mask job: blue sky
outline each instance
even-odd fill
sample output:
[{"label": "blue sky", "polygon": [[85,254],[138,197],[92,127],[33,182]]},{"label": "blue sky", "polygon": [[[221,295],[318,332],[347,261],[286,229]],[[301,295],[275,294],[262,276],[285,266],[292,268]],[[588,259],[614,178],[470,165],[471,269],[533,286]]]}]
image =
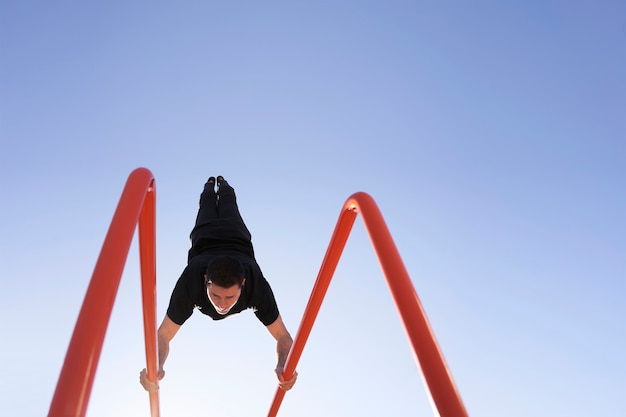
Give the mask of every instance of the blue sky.
[{"label": "blue sky", "polygon": [[[155,174],[157,189],[158,321],[163,317],[172,287],[184,266],[199,193],[208,175],[224,175],[237,190],[242,213],[252,233],[259,263],[275,291],[286,324],[294,336],[342,205],[354,191],[367,191],[377,202],[410,273],[470,416],[622,416],[626,414],[626,332],[624,328],[626,279],[626,47],[626,8],[621,1],[474,2],[470,4],[397,1],[287,2],[109,2],[99,5],[76,2],[0,2],[0,177],[2,188],[0,227],[0,312],[4,318],[0,371],[0,415],[39,416],[47,412],[84,293],[127,176],[137,167],[148,167]],[[432,415],[423,384],[361,221],[357,221],[299,366],[299,383],[287,394],[280,415],[317,416]],[[174,339],[161,390],[161,414],[235,417],[267,414],[275,390],[274,341],[250,311],[218,323],[195,314]],[[134,243],[120,287],[88,410],[88,416],[148,415],[148,400],[137,379],[144,364],[137,249]]]}]

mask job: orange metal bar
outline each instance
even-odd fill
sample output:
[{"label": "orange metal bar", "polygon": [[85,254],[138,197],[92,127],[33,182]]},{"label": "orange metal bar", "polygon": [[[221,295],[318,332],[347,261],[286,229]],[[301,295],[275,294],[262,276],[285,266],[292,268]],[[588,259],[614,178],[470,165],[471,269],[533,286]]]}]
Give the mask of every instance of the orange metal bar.
[{"label": "orange metal bar", "polygon": [[[149,188],[140,214],[138,231],[139,237],[140,259],[144,332],[147,376],[151,381],[156,381],[158,363],[156,309],[156,200],[156,193],[154,179]],[[150,408],[152,417],[159,417],[160,412],[158,391],[149,393]]]},{"label": "orange metal bar", "polygon": [[[334,232],[285,366],[284,377],[289,380],[293,375],[321,305],[358,212],[360,212],[380,263],[388,285],[414,352],[417,363],[420,368],[436,414],[442,417],[467,417],[467,413],[429,324],[417,294],[380,211],[371,196],[360,191],[349,197],[342,209]],[[270,417],[276,417],[284,396],[285,392],[278,388],[268,415]]]},{"label": "orange metal bar", "polygon": [[[156,320],[155,189],[153,174],[145,168],[138,168],[130,174],[117,207],[99,256],[78,317],[47,417],[85,416],[86,411],[106,331],[135,228],[139,222],[139,238],[144,323],[147,366],[149,378],[155,380],[157,365]],[[159,416],[158,394],[150,395],[151,414],[155,417]]]}]

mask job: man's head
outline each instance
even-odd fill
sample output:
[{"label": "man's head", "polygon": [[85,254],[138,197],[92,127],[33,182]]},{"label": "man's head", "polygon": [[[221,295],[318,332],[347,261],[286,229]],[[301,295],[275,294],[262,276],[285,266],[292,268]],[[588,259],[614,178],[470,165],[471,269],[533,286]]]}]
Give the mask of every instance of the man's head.
[{"label": "man's head", "polygon": [[238,300],[245,282],[245,277],[243,267],[237,259],[229,256],[218,256],[209,263],[205,276],[207,295],[211,303],[219,314],[224,315],[228,313]]}]

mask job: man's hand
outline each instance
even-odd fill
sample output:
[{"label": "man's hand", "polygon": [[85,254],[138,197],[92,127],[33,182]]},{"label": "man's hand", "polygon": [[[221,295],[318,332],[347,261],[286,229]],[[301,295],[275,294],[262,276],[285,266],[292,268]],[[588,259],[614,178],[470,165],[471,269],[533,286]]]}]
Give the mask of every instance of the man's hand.
[{"label": "man's hand", "polygon": [[158,370],[157,381],[155,382],[150,381],[147,377],[147,370],[144,368],[140,373],[140,382],[146,391],[151,392],[155,392],[159,390],[159,386],[158,381],[162,380],[165,374],[164,370]]},{"label": "man's hand", "polygon": [[276,373],[279,381],[279,388],[285,391],[287,391],[291,389],[295,383],[297,379],[298,373],[294,371],[293,377],[289,380],[286,381],[283,376],[283,371],[285,370],[281,367],[277,367],[275,370]]},{"label": "man's hand", "polygon": [[294,372],[293,377],[289,380],[285,380],[283,376],[284,367],[293,342],[291,337],[284,324],[280,315],[278,315],[277,319],[267,327],[268,330],[277,342],[277,365],[275,371],[279,381],[279,387],[286,391],[291,389],[295,383],[297,378],[297,372]]},{"label": "man's hand", "polygon": [[147,377],[147,372],[145,368],[140,372],[140,382],[146,391],[151,392],[156,392],[159,388],[158,381],[162,380],[165,374],[163,367],[169,353],[169,348],[170,342],[182,326],[175,323],[166,315],[163,320],[163,321],[158,330],[157,334],[158,346],[159,368],[157,374],[157,381],[150,381]]}]

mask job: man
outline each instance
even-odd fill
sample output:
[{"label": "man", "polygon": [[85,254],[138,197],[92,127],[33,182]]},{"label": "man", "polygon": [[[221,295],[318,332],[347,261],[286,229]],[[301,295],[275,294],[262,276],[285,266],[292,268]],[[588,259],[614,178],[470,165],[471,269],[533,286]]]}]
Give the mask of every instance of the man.
[{"label": "man", "polygon": [[[290,381],[283,378],[284,365],[293,341],[282,320],[270,285],[265,279],[255,259],[250,234],[239,212],[234,190],[221,175],[217,179],[218,193],[215,192],[216,179],[210,176],[200,197],[200,205],[195,225],[190,236],[192,245],[188,255],[188,264],[175,286],[166,315],[158,330],[159,367],[157,381],[165,376],[164,365],[169,353],[169,344],[185,321],[191,316],[194,307],[216,321],[249,308],[254,309],[255,314],[276,340],[277,364],[275,371],[279,381],[279,387],[284,390],[290,390],[297,378],[297,372]],[[140,373],[140,382],[147,391],[159,390],[158,382],[149,381],[144,368]]]}]

